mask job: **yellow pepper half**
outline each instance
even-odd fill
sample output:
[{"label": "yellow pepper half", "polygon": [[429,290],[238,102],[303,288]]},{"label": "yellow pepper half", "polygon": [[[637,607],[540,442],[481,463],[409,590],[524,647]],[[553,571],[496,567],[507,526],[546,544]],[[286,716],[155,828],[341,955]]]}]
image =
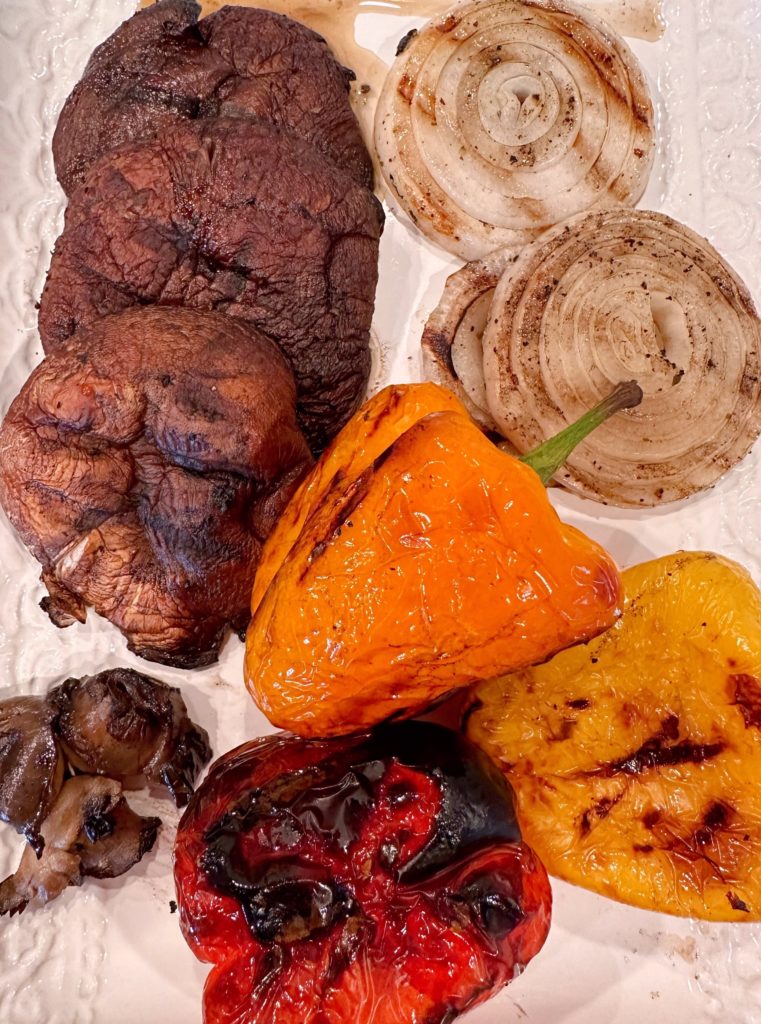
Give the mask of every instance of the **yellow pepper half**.
[{"label": "yellow pepper half", "polygon": [[709,553],[679,553],[626,570],[624,615],[606,634],[580,647],[562,652],[548,663],[478,686],[467,714],[467,734],[497,761],[513,785],[522,832],[551,874],[615,899],[653,910],[714,920],[761,920],[761,593],[740,565]]}]

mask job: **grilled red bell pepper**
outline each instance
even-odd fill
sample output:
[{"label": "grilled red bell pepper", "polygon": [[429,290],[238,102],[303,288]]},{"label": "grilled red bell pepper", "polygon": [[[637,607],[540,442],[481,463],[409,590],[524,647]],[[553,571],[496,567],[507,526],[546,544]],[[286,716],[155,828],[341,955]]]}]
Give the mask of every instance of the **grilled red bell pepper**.
[{"label": "grilled red bell pepper", "polygon": [[484,1000],[513,978],[541,948],[549,928],[551,897],[545,869],[520,838],[507,785],[466,739],[439,726],[417,722],[386,726],[369,735],[331,741],[304,740],[282,734],[248,743],[219,760],[191,801],[179,827],[175,851],[175,876],[184,934],[195,955],[214,964],[204,991],[205,1024],[398,1024],[447,1021]]}]

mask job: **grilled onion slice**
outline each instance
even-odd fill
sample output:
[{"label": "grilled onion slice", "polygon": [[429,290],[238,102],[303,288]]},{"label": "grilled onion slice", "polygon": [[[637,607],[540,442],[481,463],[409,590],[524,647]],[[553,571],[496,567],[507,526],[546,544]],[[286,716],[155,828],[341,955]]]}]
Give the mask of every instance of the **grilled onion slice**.
[{"label": "grilled onion slice", "polygon": [[541,236],[504,274],[496,290],[484,339],[484,367],[489,408],[500,430],[518,451],[525,453],[572,422],[623,379],[636,378],[646,395],[640,406],[610,420],[577,448],[554,480],[585,496],[623,507],[652,506],[684,498],[712,485],[747,453],[761,431],[761,324],[745,285],[705,239],[665,215],[624,209],[577,217]]},{"label": "grilled onion slice", "polygon": [[496,430],[496,425],[488,409],[484,376],[482,339],[495,289],[506,267],[517,260],[518,254],[512,250],[500,249],[481,260],[470,262],[448,277],[439,303],[429,317],[422,336],[423,364],[426,377],[450,390],[463,404],[477,423],[488,430]]},{"label": "grilled onion slice", "polygon": [[481,0],[459,4],[403,43],[380,96],[375,123],[376,145],[384,177],[420,230],[454,254],[472,261],[500,247],[525,245],[541,231],[581,211],[635,204],[646,187],[653,156],[653,109],[641,68],[625,43],[604,22],[567,0]]}]

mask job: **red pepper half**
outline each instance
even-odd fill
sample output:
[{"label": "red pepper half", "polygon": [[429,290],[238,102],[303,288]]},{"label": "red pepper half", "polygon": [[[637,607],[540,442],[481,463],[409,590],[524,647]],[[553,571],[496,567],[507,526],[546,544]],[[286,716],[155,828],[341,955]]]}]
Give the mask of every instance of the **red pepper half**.
[{"label": "red pepper half", "polygon": [[175,851],[175,875],[183,932],[195,955],[214,964],[204,991],[204,1021],[209,1024],[438,1024],[485,1000],[523,970],[542,945],[549,929],[551,894],[545,869],[520,838],[508,786],[468,740],[437,725],[415,722],[386,726],[366,736],[331,741],[301,740],[284,733],[248,743],[219,760],[193,798],[180,824]]}]

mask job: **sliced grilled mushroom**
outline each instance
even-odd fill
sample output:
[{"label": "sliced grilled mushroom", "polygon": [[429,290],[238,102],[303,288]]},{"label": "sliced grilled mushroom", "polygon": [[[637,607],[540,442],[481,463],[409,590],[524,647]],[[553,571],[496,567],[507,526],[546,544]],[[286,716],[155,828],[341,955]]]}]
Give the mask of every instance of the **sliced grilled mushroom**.
[{"label": "sliced grilled mushroom", "polygon": [[103,821],[107,828],[107,833],[93,840],[87,837],[80,855],[81,873],[85,876],[100,878],[118,877],[140,861],[145,853],[151,850],[156,840],[161,821],[158,817],[143,817],[132,810],[126,800],[122,799]]},{"label": "sliced grilled mushroom", "polygon": [[212,756],[206,732],[191,721],[179,690],[130,669],[118,668],[78,679],[70,678],[50,692],[48,699],[58,714],[57,727],[61,743],[71,765],[78,770],[122,779],[142,775],[150,782],[166,786],[178,806],[183,806],[188,800],[198,773]]},{"label": "sliced grilled mushroom", "polygon": [[160,822],[155,818],[140,818],[128,809],[119,782],[102,777],[80,776],[67,780],[41,830],[45,848],[38,859],[31,848],[25,849],[17,871],[0,883],[0,915],[21,913],[33,898],[45,903],[56,898],[68,885],[80,885],[87,874],[102,878],[118,876],[132,866],[153,846]]},{"label": "sliced grilled mushroom", "polygon": [[11,825],[26,838],[36,853],[40,854],[44,845],[39,829],[59,793],[63,780],[64,762],[56,742],[53,727],[55,712],[43,698],[29,696],[13,698],[0,702],[0,819]]}]

